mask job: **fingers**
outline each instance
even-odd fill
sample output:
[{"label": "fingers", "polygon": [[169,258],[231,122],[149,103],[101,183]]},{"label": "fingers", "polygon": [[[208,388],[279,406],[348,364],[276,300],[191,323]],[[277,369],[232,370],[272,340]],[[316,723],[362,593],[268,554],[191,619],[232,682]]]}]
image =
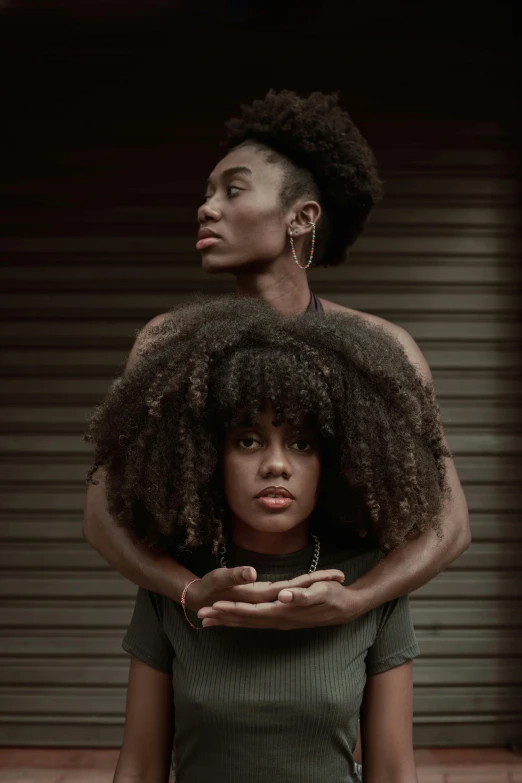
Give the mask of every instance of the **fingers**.
[{"label": "fingers", "polygon": [[328,588],[324,581],[315,584],[307,588],[292,587],[283,589],[278,595],[278,599],[281,603],[286,604],[291,603],[295,606],[304,607],[315,605],[324,602],[328,591]]},{"label": "fingers", "polygon": [[337,569],[328,569],[314,572],[310,574],[306,574],[300,575],[289,581],[285,584],[281,584],[281,589],[286,586],[291,587],[307,587],[318,582],[325,581],[329,581],[344,582],[345,576],[343,572]]},{"label": "fingers", "polygon": [[239,585],[243,585],[255,582],[257,578],[257,573],[255,569],[251,567],[246,567],[241,566],[233,568],[220,568],[213,571],[214,586],[216,590],[222,590]]},{"label": "fingers", "polygon": [[251,603],[224,601],[217,601],[210,607],[204,607],[197,612],[200,619],[208,618],[217,619],[227,612],[233,612],[235,617],[254,617],[261,612],[268,614],[276,613],[281,604],[277,601],[251,604]]}]

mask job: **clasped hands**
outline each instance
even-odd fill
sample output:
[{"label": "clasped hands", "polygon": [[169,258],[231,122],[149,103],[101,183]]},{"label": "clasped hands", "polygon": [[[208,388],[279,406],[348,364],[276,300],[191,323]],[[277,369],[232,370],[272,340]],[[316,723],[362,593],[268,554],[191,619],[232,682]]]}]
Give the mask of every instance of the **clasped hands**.
[{"label": "clasped hands", "polygon": [[293,579],[275,582],[256,581],[257,573],[253,567],[237,567],[228,569],[220,568],[208,573],[200,580],[191,585],[187,593],[186,604],[202,621],[204,627],[219,626],[289,630],[348,623],[365,612],[359,592],[343,585],[344,574],[335,568],[298,576]]}]

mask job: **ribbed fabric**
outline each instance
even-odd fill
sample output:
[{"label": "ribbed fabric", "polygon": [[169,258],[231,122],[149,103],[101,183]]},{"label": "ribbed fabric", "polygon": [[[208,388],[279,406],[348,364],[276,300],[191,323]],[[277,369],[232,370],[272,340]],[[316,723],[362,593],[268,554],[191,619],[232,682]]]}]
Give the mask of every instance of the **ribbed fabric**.
[{"label": "ribbed fabric", "polygon": [[[358,718],[367,676],[399,665],[418,655],[419,649],[414,635],[407,597],[393,601],[348,624],[320,628],[284,631],[213,627],[197,631],[189,626],[179,605],[159,595],[139,589],[132,621],[123,643],[125,650],[156,669],[172,674],[176,721],[175,731],[176,783],[304,783],[352,783],[354,777],[353,749],[356,743]],[[284,580],[308,571],[314,546],[288,555],[260,555],[229,545],[226,565],[253,565],[260,580]],[[381,557],[376,551],[345,550],[341,552],[321,551],[319,569],[337,567],[346,574],[346,584],[352,583]],[[200,576],[217,566],[214,557],[201,553],[188,556],[184,564]],[[197,615],[190,613],[191,620],[198,625]]]}]

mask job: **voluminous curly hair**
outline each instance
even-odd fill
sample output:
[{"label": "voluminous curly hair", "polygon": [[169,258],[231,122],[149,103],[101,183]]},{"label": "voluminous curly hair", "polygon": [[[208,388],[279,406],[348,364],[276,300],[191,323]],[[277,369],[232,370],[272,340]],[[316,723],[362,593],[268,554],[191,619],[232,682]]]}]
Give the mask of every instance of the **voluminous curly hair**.
[{"label": "voluminous curly hair", "polygon": [[439,414],[432,387],[425,384],[395,339],[362,318],[344,314],[305,313],[296,317],[282,316],[260,300],[229,296],[207,301],[200,297],[171,311],[159,326],[150,328],[142,340],[141,355],[132,371],[117,379],[103,403],[94,413],[86,438],[95,444],[94,463],[87,479],[92,482],[98,467],[105,466],[109,512],[136,538],[164,551],[208,545],[215,552],[226,531],[227,509],[220,469],[220,457],[226,429],[240,424],[253,425],[260,411],[273,407],[276,425],[286,420],[292,427],[311,423],[320,437],[324,490],[311,523],[319,534],[339,543],[357,533],[385,551],[428,528],[439,530],[443,499],[447,491],[444,458],[449,455],[442,441]]},{"label": "voluminous curly hair", "polygon": [[367,143],[346,112],[340,108],[338,95],[315,92],[306,98],[300,98],[294,91],[284,90],[278,93],[271,89],[263,100],[256,100],[249,106],[241,105],[242,115],[226,122],[228,150],[246,143],[268,149],[268,160],[283,166],[285,177],[281,198],[283,210],[287,208],[297,199],[306,196],[316,199],[322,207],[322,215],[317,227],[316,248],[314,266],[337,265],[343,261],[348,247],[353,244],[363,229],[372,207],[381,198],[381,186],[373,154]]}]

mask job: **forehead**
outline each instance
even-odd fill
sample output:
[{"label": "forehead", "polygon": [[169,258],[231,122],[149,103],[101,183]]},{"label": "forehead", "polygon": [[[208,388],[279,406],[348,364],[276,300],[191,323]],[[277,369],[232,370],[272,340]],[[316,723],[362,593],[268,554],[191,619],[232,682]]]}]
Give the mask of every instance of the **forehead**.
[{"label": "forehead", "polygon": [[281,166],[276,163],[269,162],[266,157],[266,152],[261,149],[248,145],[233,150],[220,160],[210,175],[209,180],[216,184],[223,176],[227,169],[244,166],[250,169],[252,173],[251,175],[242,175],[252,180],[255,185],[263,186],[280,189],[283,181],[283,170]]}]

